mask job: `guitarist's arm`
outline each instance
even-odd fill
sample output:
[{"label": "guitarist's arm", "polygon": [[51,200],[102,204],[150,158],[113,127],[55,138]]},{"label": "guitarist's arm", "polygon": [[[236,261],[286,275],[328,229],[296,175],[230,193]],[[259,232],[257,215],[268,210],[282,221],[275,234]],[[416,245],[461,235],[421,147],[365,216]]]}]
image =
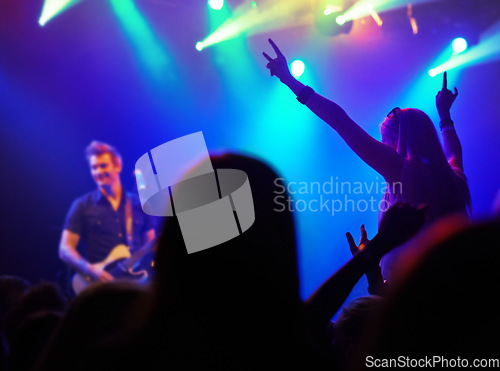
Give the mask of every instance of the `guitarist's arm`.
[{"label": "guitarist's arm", "polygon": [[68,266],[84,276],[89,276],[94,281],[99,281],[104,282],[113,280],[113,277],[107,272],[105,270],[97,269],[79,254],[76,248],[80,239],[80,235],[64,228],[59,245],[59,256],[62,261],[68,265]]}]

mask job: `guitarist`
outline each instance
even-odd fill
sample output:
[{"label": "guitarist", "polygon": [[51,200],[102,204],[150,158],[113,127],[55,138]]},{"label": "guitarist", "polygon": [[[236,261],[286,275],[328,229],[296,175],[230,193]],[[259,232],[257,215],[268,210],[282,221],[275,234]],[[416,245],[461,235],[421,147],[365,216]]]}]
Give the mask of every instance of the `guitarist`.
[{"label": "guitarist", "polygon": [[[77,272],[95,282],[99,281],[104,282],[113,280],[112,276],[105,270],[96,268],[92,264],[104,260],[116,245],[139,246],[155,238],[154,219],[143,212],[137,196],[125,192],[121,184],[120,175],[122,168],[122,160],[120,155],[114,147],[105,143],[94,141],[86,148],[86,157],[89,163],[91,175],[97,185],[97,189],[84,195],[73,202],[66,218],[59,246],[59,256],[62,261]],[[86,246],[87,253],[83,255],[76,249],[81,244]]]}]

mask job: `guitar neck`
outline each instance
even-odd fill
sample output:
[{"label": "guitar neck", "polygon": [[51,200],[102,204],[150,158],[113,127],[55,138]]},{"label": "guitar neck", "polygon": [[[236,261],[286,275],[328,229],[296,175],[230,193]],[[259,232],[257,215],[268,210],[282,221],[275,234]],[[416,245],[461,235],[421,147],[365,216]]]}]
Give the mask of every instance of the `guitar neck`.
[{"label": "guitar neck", "polygon": [[153,251],[155,244],[156,240],[153,240],[148,242],[144,245],[137,251],[128,259],[124,262],[122,264],[128,268],[131,268],[147,254]]}]

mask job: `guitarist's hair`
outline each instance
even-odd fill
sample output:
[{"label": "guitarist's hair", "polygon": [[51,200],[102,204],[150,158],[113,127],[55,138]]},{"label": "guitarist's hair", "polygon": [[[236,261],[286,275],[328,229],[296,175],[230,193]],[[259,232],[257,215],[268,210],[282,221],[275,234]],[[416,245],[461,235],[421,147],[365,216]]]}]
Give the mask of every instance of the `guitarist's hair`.
[{"label": "guitarist's hair", "polygon": [[110,154],[112,158],[115,165],[122,164],[122,158],[120,154],[116,149],[116,148],[106,143],[94,140],[86,147],[85,154],[87,161],[90,161],[90,156],[98,156],[104,154]]}]

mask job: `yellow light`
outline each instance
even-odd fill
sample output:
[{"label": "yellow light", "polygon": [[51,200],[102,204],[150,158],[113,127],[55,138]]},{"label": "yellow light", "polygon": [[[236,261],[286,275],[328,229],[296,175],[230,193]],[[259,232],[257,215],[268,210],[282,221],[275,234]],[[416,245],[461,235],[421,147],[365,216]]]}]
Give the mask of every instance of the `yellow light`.
[{"label": "yellow light", "polygon": [[326,17],[327,16],[333,13],[342,11],[342,7],[333,5],[327,5],[323,13]]},{"label": "yellow light", "polygon": [[410,19],[411,29],[412,27],[412,32],[414,35],[418,34],[418,26],[416,21],[414,17],[411,17]]},{"label": "yellow light", "polygon": [[378,26],[382,26],[383,22],[376,11],[370,6],[369,5],[369,10],[372,17],[374,19]]},{"label": "yellow light", "polygon": [[311,19],[306,15],[310,10],[310,5],[308,1],[293,1],[289,0],[285,1],[260,1],[258,7],[249,7],[247,1],[232,11],[232,16],[224,21],[219,27],[204,39],[202,41],[204,48],[235,38],[244,33],[248,36],[263,33],[268,33],[273,30],[277,30],[309,24]]}]

